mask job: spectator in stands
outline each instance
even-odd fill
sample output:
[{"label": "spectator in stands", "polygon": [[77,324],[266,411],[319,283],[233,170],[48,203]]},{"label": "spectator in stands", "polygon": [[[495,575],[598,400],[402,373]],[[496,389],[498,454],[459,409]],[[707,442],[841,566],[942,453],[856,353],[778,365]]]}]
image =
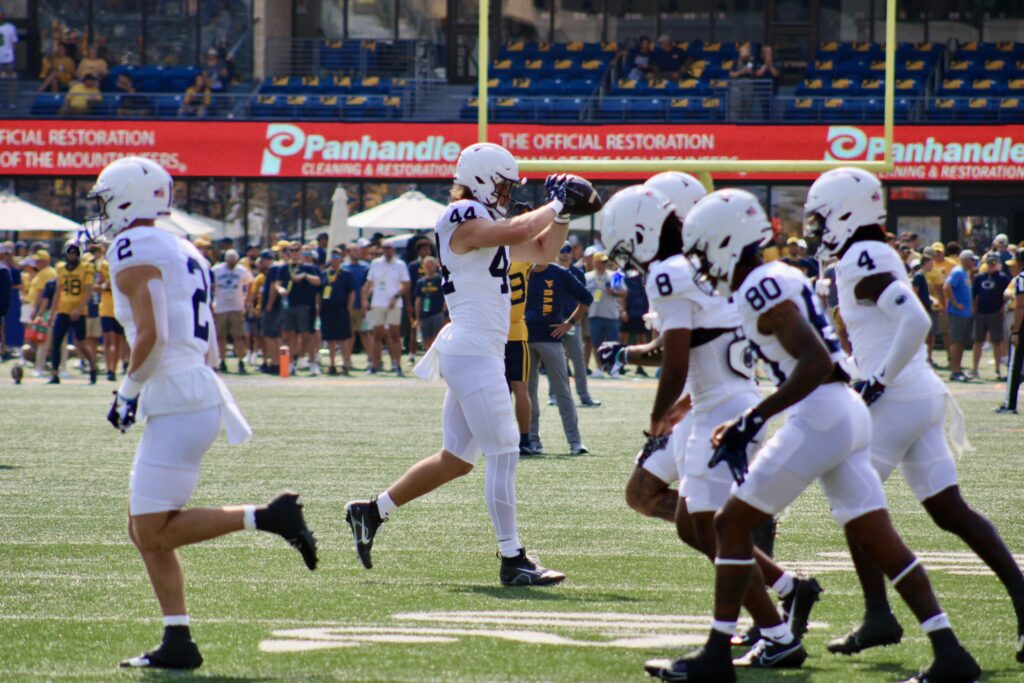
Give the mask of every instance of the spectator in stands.
[{"label": "spectator in stands", "polygon": [[635,48],[625,53],[625,60],[624,69],[629,79],[637,81],[645,81],[655,72],[655,68],[652,62],[653,48],[651,41],[648,37],[642,35],[639,39]]},{"label": "spectator in stands", "polygon": [[94,74],[100,81],[109,74],[109,65],[105,59],[99,57],[97,48],[94,46],[89,48],[87,56],[80,61],[76,70],[76,75],[79,80],[84,80],[88,74]]},{"label": "spectator in stands", "polygon": [[[565,352],[561,339],[586,315],[588,306],[595,301],[592,295],[579,281],[563,268],[555,264],[535,264],[528,282],[525,318],[528,330],[530,353],[528,389],[531,401],[531,420],[529,444],[532,453],[539,454],[544,451],[539,434],[540,405],[538,401],[539,369],[543,365],[558,406],[563,428],[571,453],[575,455],[588,453],[579,434],[577,413],[569,386]],[[571,300],[576,302],[572,314],[567,317],[563,313],[571,306]],[[614,297],[607,297],[614,302]]]},{"label": "spectator in stands", "polygon": [[985,270],[974,277],[972,288],[974,311],[974,337],[973,362],[971,376],[976,379],[979,375],[979,367],[986,337],[991,344],[995,363],[996,379],[1002,381],[1001,362],[1004,352],[1005,293],[1010,284],[1011,279],[1004,269],[999,254],[991,252],[984,257]]},{"label": "spectator in stands", "polygon": [[351,365],[351,344],[345,343],[352,338],[351,316],[356,298],[357,290],[354,286],[352,275],[343,268],[344,254],[342,249],[336,248],[331,251],[328,267],[323,274],[322,285],[323,286],[320,313],[321,333],[329,353],[328,375],[339,375],[339,370],[336,364],[336,353],[340,350],[342,358],[341,374],[348,376]]},{"label": "spectator in stands", "polygon": [[220,93],[226,91],[229,81],[229,77],[228,66],[220,57],[216,48],[210,48],[207,52],[206,58],[202,72],[212,92]]},{"label": "spectator in stands", "polygon": [[441,288],[442,280],[438,273],[438,260],[432,256],[428,256],[422,261],[425,274],[417,280],[413,288],[413,296],[416,326],[422,337],[425,352],[430,349],[437,335],[446,322],[445,305],[444,297]]},{"label": "spectator in stands", "polygon": [[0,78],[6,82],[5,91],[5,102],[11,109],[16,108],[17,82],[17,74],[15,68],[15,45],[18,41],[17,29],[6,17],[4,10],[0,7]]},{"label": "spectator in stands", "polygon": [[774,84],[780,76],[781,72],[775,63],[773,49],[771,46],[766,45],[761,48],[760,56],[760,60],[754,64],[753,71],[753,77],[764,79],[771,79]]},{"label": "spectator in stands", "polygon": [[145,96],[137,95],[132,79],[128,73],[120,72],[114,83],[113,94],[120,96],[120,104],[116,111],[117,117],[126,117],[147,116],[152,113],[152,108]]},{"label": "spectator in stands", "polygon": [[973,344],[973,301],[971,280],[975,269],[976,258],[972,250],[962,250],[959,255],[960,265],[952,269],[944,284],[945,297],[948,303],[947,313],[949,317],[950,339],[949,353],[951,376],[951,381],[969,381],[968,377],[962,370],[962,358],[965,348]]},{"label": "spectator in stands", "polygon": [[614,284],[612,274],[608,269],[608,256],[603,252],[597,252],[593,258],[594,269],[586,274],[586,288],[594,299],[588,310],[592,348],[597,366],[592,377],[603,377],[596,351],[604,342],[613,341],[618,342],[620,337],[620,302],[624,300],[627,294],[625,286]]},{"label": "spectator in stands", "polygon": [[729,71],[730,78],[738,79],[739,78],[754,78],[756,63],[751,53],[751,48],[748,42],[739,47],[738,54],[734,64],[734,68]]},{"label": "spectator in stands", "polygon": [[683,77],[692,60],[688,58],[685,52],[677,48],[668,35],[665,34],[659,37],[657,46],[653,52],[652,59],[657,77],[676,81]]},{"label": "spectator in stands", "polygon": [[39,92],[49,91],[58,92],[67,88],[71,82],[75,71],[75,61],[68,56],[66,48],[63,44],[57,44],[52,55],[44,58],[41,72],[39,77],[42,81],[38,89]]},{"label": "spectator in stands", "polygon": [[65,98],[64,104],[60,111],[61,115],[70,116],[87,116],[95,113],[103,99],[96,76],[90,73],[85,75],[83,81],[74,83],[70,88]]},{"label": "spectator in stands", "polygon": [[186,89],[178,114],[183,117],[186,116],[205,117],[208,109],[212,101],[211,89],[203,73],[199,73],[195,77],[193,84]]},{"label": "spectator in stands", "polygon": [[919,260],[912,264],[912,285],[925,310],[929,312],[932,323],[926,339],[927,359],[930,366],[936,366],[932,357],[935,339],[940,329],[938,313],[935,308],[935,303],[931,294],[931,287],[928,281],[928,275],[934,268],[934,263],[931,254],[922,254]]}]

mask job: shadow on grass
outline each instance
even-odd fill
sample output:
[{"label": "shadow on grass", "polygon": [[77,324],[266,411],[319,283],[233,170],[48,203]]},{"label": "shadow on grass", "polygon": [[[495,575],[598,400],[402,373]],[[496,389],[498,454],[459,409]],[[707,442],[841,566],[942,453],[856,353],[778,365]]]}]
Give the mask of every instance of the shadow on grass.
[{"label": "shadow on grass", "polygon": [[588,592],[585,598],[573,593],[567,593],[564,588],[554,587],[536,587],[516,586],[510,587],[487,585],[473,585],[460,584],[447,586],[450,593],[470,593],[499,599],[572,602],[638,602],[637,598],[619,594],[609,593],[594,593]]},{"label": "shadow on grass", "polygon": [[17,466],[0,464],[0,471],[7,471],[14,470],[20,468]]},{"label": "shadow on grass", "polygon": [[153,682],[168,681],[168,682],[201,681],[205,683],[257,683],[268,682],[281,679],[264,677],[228,676],[213,674],[205,674],[199,671],[148,670],[144,670],[141,680]]}]

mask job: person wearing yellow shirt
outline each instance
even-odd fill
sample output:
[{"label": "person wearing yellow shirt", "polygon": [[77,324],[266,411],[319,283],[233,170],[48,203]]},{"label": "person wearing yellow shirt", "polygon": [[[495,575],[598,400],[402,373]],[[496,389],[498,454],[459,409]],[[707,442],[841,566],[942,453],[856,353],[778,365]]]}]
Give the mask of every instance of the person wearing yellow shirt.
[{"label": "person wearing yellow shirt", "polygon": [[99,82],[95,74],[88,74],[82,81],[74,83],[69,89],[61,113],[65,115],[79,116],[93,113],[97,106],[102,103],[103,97],[99,87]]},{"label": "person wearing yellow shirt", "polygon": [[52,321],[51,337],[52,341],[51,356],[52,374],[49,384],[60,384],[60,372],[61,354],[65,337],[71,329],[75,335],[74,343],[80,355],[90,363],[90,384],[95,384],[97,375],[95,358],[86,342],[86,311],[95,283],[95,270],[91,264],[82,262],[79,244],[69,241],[65,246],[65,261],[59,264],[56,270],[57,283],[53,309],[56,314]]},{"label": "person wearing yellow shirt", "polygon": [[527,295],[527,284],[533,267],[531,263],[521,262],[512,262],[509,268],[508,277],[511,301],[510,324],[508,337],[505,350],[505,374],[507,383],[514,399],[516,419],[520,435],[520,454],[532,454],[530,442],[531,403],[527,386],[530,356],[528,342],[528,332],[525,320],[525,311]]},{"label": "person wearing yellow shirt", "polygon": [[946,296],[943,287],[946,279],[953,268],[960,264],[957,260],[946,257],[946,248],[942,242],[937,241],[924,250],[924,254],[931,257],[934,266],[925,275],[926,280],[933,303],[934,318],[937,318],[938,326],[936,337],[940,333],[943,341],[944,347],[948,349],[950,343]]},{"label": "person wearing yellow shirt", "polygon": [[245,332],[248,338],[249,354],[245,361],[254,367],[258,361],[258,349],[264,349],[263,338],[260,331],[263,296],[267,274],[274,257],[272,251],[265,251],[257,256],[253,261],[252,273],[254,278],[248,289],[246,300]]},{"label": "person wearing yellow shirt", "polygon": [[41,301],[41,296],[48,282],[55,279],[57,275],[56,271],[51,265],[51,258],[49,253],[41,249],[34,254],[34,258],[37,270],[30,283],[27,291],[26,300],[33,306],[34,310],[38,311]]},{"label": "person wearing yellow shirt", "polygon": [[95,263],[96,271],[96,286],[100,294],[99,312],[105,356],[105,363],[107,370],[107,380],[116,382],[116,370],[119,360],[127,361],[128,353],[127,344],[125,340],[123,327],[118,322],[115,316],[109,269],[109,263],[102,254]]}]

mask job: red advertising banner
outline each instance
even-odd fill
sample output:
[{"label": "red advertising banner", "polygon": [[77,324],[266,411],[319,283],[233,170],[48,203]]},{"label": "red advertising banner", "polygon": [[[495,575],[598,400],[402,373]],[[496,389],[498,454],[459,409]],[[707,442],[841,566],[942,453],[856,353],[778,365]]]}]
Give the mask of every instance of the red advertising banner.
[{"label": "red advertising banner", "polygon": [[[474,123],[402,123],[106,121],[0,121],[0,175],[96,175],[108,162],[125,155],[144,155],[164,165],[173,175],[189,177],[450,179],[460,148],[477,140]],[[490,126],[491,140],[508,147],[518,158],[657,159],[778,159],[855,161],[883,159],[882,126],[830,125],[571,125],[505,124]],[[1008,181],[1024,179],[1024,126],[948,126],[898,126],[893,151],[897,165],[890,179],[913,181]],[[609,172],[590,176],[628,179],[645,175]],[[797,178],[788,174],[763,174],[749,177]]]}]

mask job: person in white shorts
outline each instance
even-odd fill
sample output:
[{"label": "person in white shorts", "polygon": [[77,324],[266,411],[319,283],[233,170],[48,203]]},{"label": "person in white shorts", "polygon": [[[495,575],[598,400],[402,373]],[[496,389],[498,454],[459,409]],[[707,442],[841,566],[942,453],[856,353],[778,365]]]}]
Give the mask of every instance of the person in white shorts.
[{"label": "person in white shorts", "polygon": [[[626,498],[637,497],[636,489],[654,490],[668,469],[658,464],[658,444],[667,440],[677,442],[661,450],[674,453],[680,486],[674,501],[676,529],[682,541],[714,560],[715,554],[714,515],[729,497],[733,482],[728,466],[709,467],[711,431],[715,426],[759,403],[760,395],[753,380],[753,363],[734,303],[697,286],[694,267],[682,253],[684,214],[706,193],[696,178],[683,174],[665,179],[687,188],[687,192],[668,190],[676,196],[675,202],[651,184],[626,188],[611,198],[603,211],[602,240],[611,255],[623,268],[635,268],[647,276],[646,290],[661,343],[659,384],[647,432],[648,443],[638,460]],[[820,589],[815,582],[799,579],[781,569],[762,551],[756,556],[774,583],[784,576],[786,618],[781,617],[761,584],[747,592],[745,604],[759,627],[769,633],[797,634],[786,657],[765,660],[756,644],[744,659],[752,660],[743,665],[767,668],[805,656],[800,641]],[[667,507],[666,494],[672,495],[667,488],[655,505]],[[692,409],[678,425],[673,425],[692,405]],[[625,365],[627,350],[620,349]],[[685,386],[689,392],[680,399]]]},{"label": "person in white shorts", "polygon": [[[855,363],[863,378],[858,387],[870,410],[872,421],[871,462],[884,482],[897,467],[916,497],[939,527],[957,535],[992,569],[1008,591],[1017,617],[1016,660],[1024,663],[1024,578],[1008,547],[990,521],[967,504],[960,492],[955,461],[944,433],[947,408],[953,409],[951,424],[959,433],[958,450],[963,448],[963,417],[945,386],[928,364],[924,341],[930,326],[930,317],[914,293],[901,258],[885,241],[886,214],[881,183],[870,172],[844,167],[821,175],[810,189],[804,210],[825,255],[840,258],[836,271],[841,315],[849,332]],[[899,643],[903,631],[889,606],[882,574],[853,542],[849,543],[865,596],[866,610],[863,622],[847,635],[828,644],[829,651],[850,655],[871,647]]]},{"label": "person in white shorts", "polygon": [[244,310],[249,287],[254,279],[251,272],[239,264],[239,255],[236,250],[230,249],[225,252],[223,262],[212,267],[214,294],[214,309],[220,358],[220,371],[226,372],[226,346],[228,337],[232,337],[239,374],[246,374],[245,357],[248,351],[244,322]]},{"label": "person in white shorts", "polygon": [[367,325],[372,334],[372,340],[369,352],[370,375],[381,371],[383,346],[387,347],[395,373],[399,376],[403,375],[401,367],[401,325],[405,302],[410,290],[410,279],[408,267],[405,262],[395,256],[395,246],[384,243],[382,255],[371,262],[363,292],[363,309],[367,311]]},{"label": "person in white shorts", "polygon": [[174,182],[162,166],[140,157],[125,157],[104,168],[88,196],[98,202],[99,213],[79,240],[91,240],[109,232],[114,234],[108,253],[115,317],[123,327],[131,348],[130,364],[106,419],[123,433],[139,419],[147,423],[135,455],[130,478],[129,535],[141,555],[165,619],[163,642],[153,650],[121,662],[121,667],[195,669],[203,660],[191,636],[185,603],[184,576],[177,548],[245,529],[258,529],[280,535],[301,553],[306,565],[313,570],[317,561],[315,538],[306,526],[296,493],[284,492],[268,504],[185,509],[195,489],[203,457],[224,425],[231,444],[245,443],[253,434],[226,387],[209,365],[216,361],[215,331],[209,298],[210,274],[204,258],[192,244],[155,226],[155,219],[169,212]]},{"label": "person in white shorts", "polygon": [[516,516],[515,472],[519,456],[519,434],[504,373],[504,349],[509,330],[511,301],[508,271],[511,261],[551,262],[566,239],[568,216],[565,181],[553,176],[548,181],[548,204],[511,219],[504,219],[514,188],[521,183],[516,161],[504,147],[480,142],[463,149],[457,163],[450,204],[438,220],[435,237],[443,290],[451,321],[438,335],[434,344],[415,369],[419,377],[442,377],[448,386],[442,410],[443,449],[416,464],[383,493],[366,501],[352,501],[346,505],[346,519],[352,530],[359,559],[367,569],[372,568],[371,548],[380,525],[398,508],[456,478],[470,473],[482,454],[487,458],[484,495],[497,538],[501,563],[499,578],[503,585],[550,585],[564,580],[564,574],[543,567],[523,549],[519,539]]},{"label": "person in white shorts", "polygon": [[[975,682],[981,669],[957,639],[934,594],[923,566],[898,536],[889,517],[881,481],[869,460],[871,425],[868,409],[847,383],[848,377],[838,364],[844,356],[808,279],[802,272],[779,261],[764,263],[759,250],[771,239],[771,224],[756,198],[745,190],[725,189],[706,196],[686,216],[683,253],[700,263],[699,273],[736,302],[746,337],[779,389],[712,433],[713,455],[708,465],[727,464],[738,486],[715,518],[717,550],[714,618],[709,636],[703,648],[675,660],[651,660],[646,663],[647,672],[663,680],[714,683],[736,681],[729,645],[747,588],[763,581],[754,556],[753,529],[792,503],[815,479],[819,481],[837,523],[889,577],[920,622],[934,649],[934,662],[915,681]],[[789,659],[794,636],[762,628],[762,660]],[[785,411],[786,420],[761,449],[748,472],[746,451],[769,419]],[[806,654],[792,658],[792,666],[801,666]]]}]

